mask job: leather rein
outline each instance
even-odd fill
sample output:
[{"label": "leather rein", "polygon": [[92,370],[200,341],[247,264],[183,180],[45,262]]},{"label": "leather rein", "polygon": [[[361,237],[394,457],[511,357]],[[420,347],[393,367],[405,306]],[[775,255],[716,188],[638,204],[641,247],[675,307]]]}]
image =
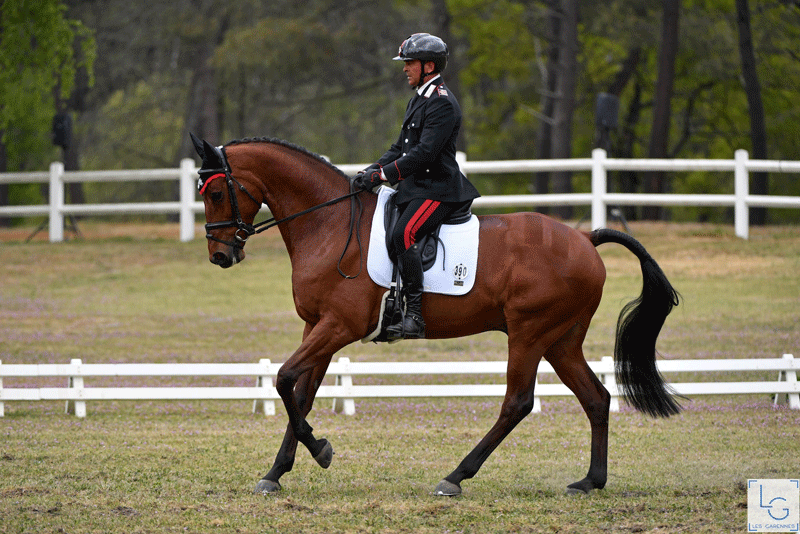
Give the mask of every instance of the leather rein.
[{"label": "leather rein", "polygon": [[[233,218],[229,220],[210,223],[205,223],[206,239],[242,250],[249,237],[317,210],[340,202],[347,199],[351,199],[351,212],[349,234],[343,251],[337,263],[337,269],[340,275],[347,279],[353,279],[359,276],[363,268],[362,253],[362,246],[360,236],[360,225],[363,206],[357,196],[364,191],[360,189],[353,191],[352,181],[350,185],[351,192],[281,219],[277,220],[273,217],[255,224],[245,223],[241,215],[236,188],[244,193],[260,207],[264,202],[258,200],[237,180],[233,176],[223,147],[219,147],[218,151],[223,167],[214,169],[200,169],[197,173],[201,176],[198,185],[198,190],[202,196],[208,184],[215,179],[224,177],[228,189]],[[352,240],[354,229],[359,250],[359,271],[354,275],[346,275],[341,268],[341,263]],[[234,235],[235,241],[226,241],[215,236],[211,232],[217,230],[231,227],[236,229]],[[353,208],[357,202],[358,217]],[[203,175],[209,175],[204,180]]]}]

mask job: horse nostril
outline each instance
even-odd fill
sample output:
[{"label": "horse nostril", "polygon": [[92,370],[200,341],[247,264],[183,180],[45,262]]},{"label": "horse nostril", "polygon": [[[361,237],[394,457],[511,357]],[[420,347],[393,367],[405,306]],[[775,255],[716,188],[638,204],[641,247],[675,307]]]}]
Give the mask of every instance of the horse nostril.
[{"label": "horse nostril", "polygon": [[230,266],[232,263],[231,259],[223,252],[215,252],[212,256],[211,261],[213,264],[225,267]]}]

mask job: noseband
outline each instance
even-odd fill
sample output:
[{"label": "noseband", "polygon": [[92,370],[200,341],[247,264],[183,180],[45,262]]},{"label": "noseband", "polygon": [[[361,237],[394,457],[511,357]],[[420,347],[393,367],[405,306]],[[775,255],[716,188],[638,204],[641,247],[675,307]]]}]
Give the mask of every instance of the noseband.
[{"label": "noseband", "polygon": [[[360,189],[352,190],[353,186],[351,181],[351,192],[340,197],[325,202],[279,220],[271,218],[253,225],[243,221],[239,207],[236,188],[243,192],[260,207],[264,202],[258,200],[237,180],[232,176],[231,169],[226,156],[224,147],[212,147],[217,154],[219,160],[222,164],[221,168],[199,170],[198,189],[202,197],[208,184],[215,179],[224,177],[228,189],[233,219],[226,221],[222,221],[205,224],[206,238],[234,248],[242,249],[250,236],[257,234],[280,224],[314,211],[337,203],[346,199],[359,200],[359,214],[361,210],[360,199],[353,198],[364,191]],[[360,215],[357,221],[351,207],[350,235],[337,267],[340,274],[344,277],[350,279],[358,276],[345,275],[341,270],[340,265],[352,238],[354,226],[360,227]],[[235,242],[225,241],[214,236],[211,232],[216,230],[233,227],[237,229],[234,234]],[[356,239],[361,250],[360,234],[356,228]]]}]

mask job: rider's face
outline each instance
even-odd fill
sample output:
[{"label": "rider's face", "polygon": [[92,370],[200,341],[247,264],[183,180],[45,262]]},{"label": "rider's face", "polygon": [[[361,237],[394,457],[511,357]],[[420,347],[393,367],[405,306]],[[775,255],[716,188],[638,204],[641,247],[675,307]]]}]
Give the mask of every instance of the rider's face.
[{"label": "rider's face", "polygon": [[404,65],[403,72],[407,77],[409,86],[413,87],[417,87],[419,85],[422,72],[422,62],[419,60],[410,60],[404,61]]},{"label": "rider's face", "polygon": [[[418,86],[425,77],[423,69],[424,65],[421,60],[408,60],[404,62],[403,71],[407,77],[409,86],[413,88]],[[427,63],[430,63],[428,70],[432,70],[430,65],[433,65],[432,61]]]}]

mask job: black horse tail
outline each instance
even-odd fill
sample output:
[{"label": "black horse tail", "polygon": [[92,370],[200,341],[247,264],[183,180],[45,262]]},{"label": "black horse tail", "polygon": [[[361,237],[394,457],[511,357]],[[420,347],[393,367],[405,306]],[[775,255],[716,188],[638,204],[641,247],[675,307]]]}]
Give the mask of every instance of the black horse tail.
[{"label": "black horse tail", "polygon": [[643,278],[643,288],[639,297],[625,305],[618,318],[614,353],[616,379],[624,397],[636,410],[654,417],[667,417],[679,413],[681,408],[674,398],[674,392],[667,386],[663,377],[656,367],[656,340],[667,317],[674,307],[679,304],[679,295],[656,262],[639,242],[627,234],[612,229],[599,229],[589,233],[589,239],[595,247],[610,242],[621,244],[637,256],[640,261]]}]

